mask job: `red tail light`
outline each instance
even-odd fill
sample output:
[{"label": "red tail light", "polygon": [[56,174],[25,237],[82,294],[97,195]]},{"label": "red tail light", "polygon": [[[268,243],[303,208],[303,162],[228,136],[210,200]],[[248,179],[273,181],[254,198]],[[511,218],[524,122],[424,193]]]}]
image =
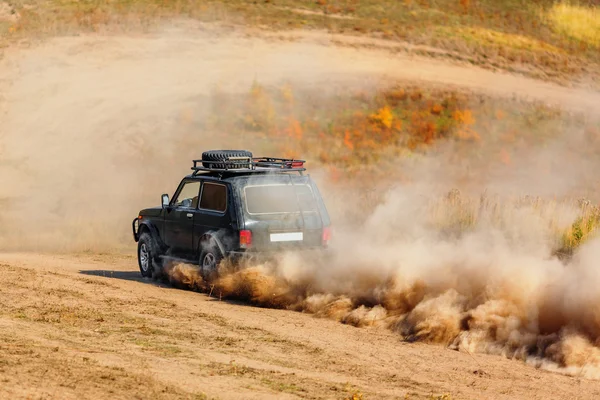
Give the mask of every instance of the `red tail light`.
[{"label": "red tail light", "polygon": [[330,241],[331,237],[331,228],[329,227],[323,227],[322,238],[323,244],[327,244]]},{"label": "red tail light", "polygon": [[304,164],[304,162],[302,161],[292,161],[291,166],[293,168],[302,168]]},{"label": "red tail light", "polygon": [[252,232],[249,230],[240,230],[240,247],[243,248],[250,248],[252,245]]}]

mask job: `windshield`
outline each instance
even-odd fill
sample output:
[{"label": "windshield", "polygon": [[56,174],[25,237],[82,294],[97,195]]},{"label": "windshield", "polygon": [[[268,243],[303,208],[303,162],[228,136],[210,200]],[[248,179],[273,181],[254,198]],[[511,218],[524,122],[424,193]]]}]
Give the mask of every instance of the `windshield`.
[{"label": "windshield", "polygon": [[317,207],[316,200],[311,187],[305,184],[299,184],[295,185],[287,184],[274,184],[270,185],[256,185],[246,186],[244,189],[247,211],[251,214],[265,214],[307,212],[317,212]]}]

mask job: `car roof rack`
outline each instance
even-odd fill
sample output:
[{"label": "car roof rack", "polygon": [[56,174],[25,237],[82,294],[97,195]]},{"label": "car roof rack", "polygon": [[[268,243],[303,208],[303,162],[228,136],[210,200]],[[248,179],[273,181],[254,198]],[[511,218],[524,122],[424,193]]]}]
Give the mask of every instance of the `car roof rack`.
[{"label": "car roof rack", "polygon": [[217,161],[207,160],[193,160],[193,165],[191,169],[194,171],[192,176],[196,176],[200,172],[214,172],[236,174],[280,172],[299,172],[302,176],[302,172],[307,170],[304,167],[305,160],[292,159],[269,157],[229,157],[225,159]]}]

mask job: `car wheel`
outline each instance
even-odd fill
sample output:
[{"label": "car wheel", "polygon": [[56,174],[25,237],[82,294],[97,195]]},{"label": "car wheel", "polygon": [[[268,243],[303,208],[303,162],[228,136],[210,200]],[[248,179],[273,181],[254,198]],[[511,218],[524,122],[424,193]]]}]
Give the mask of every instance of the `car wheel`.
[{"label": "car wheel", "polygon": [[213,245],[208,245],[203,248],[200,257],[199,264],[203,280],[209,282],[217,278],[218,274],[218,267],[223,257],[217,247]]},{"label": "car wheel", "polygon": [[138,242],[138,263],[140,270],[142,276],[150,278],[154,276],[154,261],[157,257],[154,244],[151,236],[147,233],[142,233]]}]

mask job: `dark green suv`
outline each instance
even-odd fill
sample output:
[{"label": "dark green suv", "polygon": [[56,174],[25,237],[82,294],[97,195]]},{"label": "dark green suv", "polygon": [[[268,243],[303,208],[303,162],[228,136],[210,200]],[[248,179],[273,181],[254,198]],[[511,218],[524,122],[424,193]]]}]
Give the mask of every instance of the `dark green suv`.
[{"label": "dark green suv", "polygon": [[246,256],[267,256],[285,250],[304,250],[325,249],[331,236],[329,215],[316,184],[305,172],[303,160],[263,157],[255,158],[249,151],[229,150],[204,151],[201,160],[193,160],[193,173],[183,178],[171,199],[163,193],[161,206],[142,210],[132,224],[134,238],[138,245],[138,264],[143,277],[160,276],[164,259],[171,259],[199,265],[203,277],[209,280],[215,276],[219,262],[225,258],[235,259]]}]

